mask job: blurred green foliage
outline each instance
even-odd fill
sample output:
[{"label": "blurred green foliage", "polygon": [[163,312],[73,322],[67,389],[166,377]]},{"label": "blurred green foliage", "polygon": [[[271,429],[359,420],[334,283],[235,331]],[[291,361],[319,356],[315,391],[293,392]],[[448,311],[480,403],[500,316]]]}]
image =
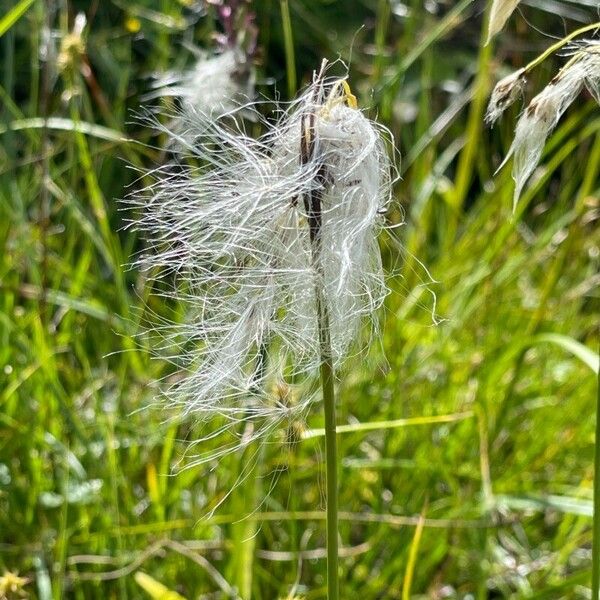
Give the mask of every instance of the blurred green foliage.
[{"label": "blurred green foliage", "polygon": [[[485,103],[493,82],[546,48],[549,39],[594,19],[594,3],[528,2],[491,46],[483,47],[485,1],[289,0],[297,83],[306,83],[322,57],[345,59],[361,105],[393,131],[403,157],[390,224],[406,223],[381,239],[391,290],[382,319],[382,342],[375,340],[368,354],[350,359],[339,380],[339,424],[370,423],[452,414],[445,423],[396,423],[340,434],[341,478],[342,593],[344,598],[585,598],[590,576],[592,464],[596,378],[592,369],[598,337],[600,115],[592,99],[584,97],[564,116],[514,217],[511,212],[512,183],[508,168],[493,176],[511,141],[517,105],[492,132],[482,125]],[[145,307],[162,315],[178,309],[151,295],[143,274],[125,267],[140,245],[117,201],[144,183],[130,166],[148,169],[161,161],[160,142],[132,118],[154,74],[191,63],[190,42],[210,49],[217,23],[198,0],[43,0],[4,2],[0,14],[0,437],[0,569],[26,576],[25,592],[36,599],[140,598],[135,572],[148,589],[169,589],[186,598],[222,598],[229,585],[247,586],[253,599],[324,598],[322,437],[310,438],[290,447],[277,435],[261,449],[257,469],[228,496],[252,456],[231,455],[219,464],[177,470],[193,461],[193,441],[204,425],[151,405],[157,379],[172,374],[168,361],[151,360],[141,323]],[[259,92],[287,96],[286,54],[280,1],[253,2],[259,33]],[[542,65],[528,85],[527,98],[549,81],[561,60]],[[73,29],[76,13],[84,10],[88,22],[81,37]],[[308,416],[307,428],[322,426],[319,411]]]}]

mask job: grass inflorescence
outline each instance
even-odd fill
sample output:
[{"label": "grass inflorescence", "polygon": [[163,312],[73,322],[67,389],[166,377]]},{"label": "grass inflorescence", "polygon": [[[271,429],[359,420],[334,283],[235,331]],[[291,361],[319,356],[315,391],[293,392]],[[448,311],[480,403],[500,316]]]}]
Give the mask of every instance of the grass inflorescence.
[{"label": "grass inflorescence", "polygon": [[[377,598],[568,598],[585,597],[591,584],[592,492],[598,334],[598,170],[600,166],[600,119],[595,99],[583,88],[556,124],[512,214],[514,187],[509,168],[494,174],[511,145],[521,106],[520,95],[491,130],[484,125],[486,103],[496,81],[526,66],[554,43],[538,31],[560,38],[598,19],[585,5],[565,4],[561,17],[523,2],[488,45],[483,3],[423,3],[353,2],[342,13],[336,3],[307,1],[254,3],[257,49],[251,60],[256,99],[291,100],[296,88],[304,89],[321,57],[341,57],[349,66],[349,83],[364,113],[389,129],[403,156],[379,245],[389,293],[380,312],[382,339],[360,329],[372,342],[367,353],[352,347],[336,388],[339,468],[340,581],[346,597]],[[159,76],[193,71],[198,55],[190,48],[215,49],[215,32],[224,32],[215,8],[200,2],[63,3],[19,0],[0,15],[0,336],[0,590],[42,598],[136,598],[152,589],[185,597],[324,598],[326,591],[322,413],[316,408],[291,416],[260,450],[251,443],[215,461],[186,469],[200,454],[214,458],[223,440],[209,439],[199,448],[189,445],[225,423],[219,414],[201,423],[191,410],[148,407],[157,398],[156,380],[179,385],[179,365],[160,357],[160,339],[146,331],[148,321],[190,326],[186,300],[172,294],[174,279],[155,280],[156,264],[147,269],[124,266],[149,248],[128,222],[140,216],[116,200],[154,186],[153,177],[139,174],[166,163],[178,152],[163,133],[174,121],[159,115],[159,133],[131,114],[156,106],[173,117],[181,113],[177,98],[150,99]],[[552,53],[528,75],[522,91],[527,105],[572,57]],[[292,382],[269,390],[274,401],[293,408],[319,395]],[[266,111],[254,120],[244,117],[249,138],[261,139]],[[230,440],[251,440],[257,430],[240,426]],[[196,158],[184,157],[180,169],[196,168]],[[83,3],[86,20],[75,18]]]}]

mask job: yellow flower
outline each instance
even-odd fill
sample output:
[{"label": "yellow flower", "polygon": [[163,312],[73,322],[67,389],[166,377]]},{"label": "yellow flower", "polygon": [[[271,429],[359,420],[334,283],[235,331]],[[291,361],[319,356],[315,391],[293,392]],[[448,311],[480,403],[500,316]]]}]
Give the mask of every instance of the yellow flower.
[{"label": "yellow flower", "polygon": [[11,598],[22,597],[26,597],[27,593],[23,588],[29,581],[27,578],[21,577],[16,573],[7,570],[0,578],[0,600],[10,600]]}]

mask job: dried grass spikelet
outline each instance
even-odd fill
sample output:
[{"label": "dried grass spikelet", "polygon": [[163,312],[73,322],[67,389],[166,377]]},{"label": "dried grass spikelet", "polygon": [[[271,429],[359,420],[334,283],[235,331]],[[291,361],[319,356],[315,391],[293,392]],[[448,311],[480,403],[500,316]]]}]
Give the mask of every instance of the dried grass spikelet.
[{"label": "dried grass spikelet", "polygon": [[[387,294],[376,237],[391,196],[392,168],[383,142],[383,131],[357,109],[342,79],[328,79],[312,85],[272,124],[265,122],[266,133],[257,140],[246,136],[234,111],[225,119],[215,119],[198,110],[184,114],[187,125],[185,136],[155,122],[155,126],[176,139],[173,162],[154,171],[154,183],[128,201],[143,210],[138,226],[148,241],[149,249],[136,263],[149,272],[159,271],[162,286],[174,282],[164,294],[186,305],[187,318],[183,323],[164,323],[155,329],[162,339],[156,353],[171,356],[183,375],[164,391],[169,400],[203,419],[220,414],[223,426],[208,436],[230,431],[232,437],[216,451],[199,455],[198,463],[232,451],[242,443],[234,434],[240,421],[254,421],[258,424],[243,443],[259,438],[282,420],[298,419],[312,399],[308,395],[287,406],[268,392],[267,379],[281,379],[283,369],[296,375],[310,375],[321,365],[314,290],[316,273],[312,263],[309,229],[302,198],[317,187],[322,191],[322,283],[330,311],[333,360],[339,366],[351,348],[363,317],[373,314]],[[300,163],[301,122],[309,114],[314,123],[315,151],[308,163]],[[267,365],[264,359],[267,350],[271,357]]]},{"label": "dried grass spikelet", "polygon": [[520,0],[493,0],[488,27],[488,35],[485,43],[488,44],[494,36],[500,31],[501,31],[508,19],[515,10],[520,2]]},{"label": "dried grass spikelet", "polygon": [[522,114],[517,124],[514,139],[507,155],[500,168],[514,155],[513,169],[512,173],[515,184],[513,203],[514,210],[526,182],[533,172],[540,160],[546,140],[557,124],[562,115],[579,94],[585,85],[596,99],[599,99],[598,85],[600,78],[600,46],[587,44],[583,46],[578,44],[573,56],[554,78],[538,95],[534,97]]},{"label": "dried grass spikelet", "polygon": [[80,66],[81,60],[86,51],[84,35],[84,31],[87,23],[85,14],[81,12],[76,15],[74,21],[72,31],[64,35],[60,44],[60,49],[56,61],[56,65],[59,71],[62,72],[70,69],[76,71]]},{"label": "dried grass spikelet", "polygon": [[575,44],[571,44],[568,49],[571,54],[579,55],[587,64],[586,74],[584,80],[586,88],[596,101],[600,104],[600,45],[597,40],[585,40]]},{"label": "dried grass spikelet", "polygon": [[162,97],[173,97],[181,99],[184,110],[191,109],[216,117],[236,109],[254,97],[255,75],[254,68],[249,57],[239,47],[227,47],[222,53],[211,56],[197,49],[192,50],[197,56],[196,64],[190,69],[183,71],[172,71],[156,79],[153,85],[153,91],[146,95],[147,99]]},{"label": "dried grass spikelet", "polygon": [[492,92],[485,116],[485,120],[489,125],[493,125],[506,109],[513,104],[522,93],[526,82],[525,75],[525,69],[522,68],[509,74],[497,83]]}]

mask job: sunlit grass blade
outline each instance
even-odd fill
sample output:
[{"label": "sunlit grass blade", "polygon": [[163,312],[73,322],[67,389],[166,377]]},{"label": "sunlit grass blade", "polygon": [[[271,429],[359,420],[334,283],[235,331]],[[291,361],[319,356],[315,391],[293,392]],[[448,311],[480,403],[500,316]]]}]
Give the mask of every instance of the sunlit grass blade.
[{"label": "sunlit grass blade", "polygon": [[6,33],[25,13],[36,0],[21,0],[0,18],[0,37]]},{"label": "sunlit grass blade", "polygon": [[[428,416],[399,419],[377,422],[363,422],[345,425],[338,425],[336,429],[337,434],[370,431],[376,431],[388,429],[435,424],[450,423],[467,419],[472,418],[474,414],[471,410],[466,412],[444,415]],[[325,435],[325,429],[312,429],[302,432],[303,439],[308,439],[316,437],[321,437]]]}]

